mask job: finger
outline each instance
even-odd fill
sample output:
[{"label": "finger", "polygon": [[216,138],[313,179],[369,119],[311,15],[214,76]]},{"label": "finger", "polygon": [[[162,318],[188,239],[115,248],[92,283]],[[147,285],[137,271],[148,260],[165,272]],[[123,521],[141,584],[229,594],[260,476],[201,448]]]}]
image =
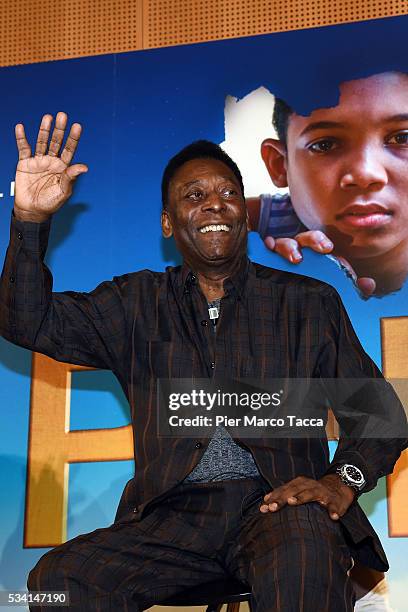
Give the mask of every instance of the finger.
[{"label": "finger", "polygon": [[369,277],[364,277],[358,278],[356,273],[349,262],[341,256],[336,256],[337,260],[346,271],[348,275],[353,281],[358,288],[365,297],[370,297],[375,292],[376,288],[376,283],[374,279]]},{"label": "finger", "polygon": [[272,501],[278,496],[282,493],[286,485],[281,485],[283,486],[278,487],[272,491],[264,495],[263,501],[267,504]]},{"label": "finger", "polygon": [[37,138],[35,152],[35,156],[40,156],[45,155],[47,149],[49,136],[53,117],[49,114],[45,114],[42,118]]},{"label": "finger", "polygon": [[346,511],[348,506],[343,503],[337,499],[333,499],[327,504],[326,508],[329,515],[332,520],[339,520],[339,519]]},{"label": "finger", "polygon": [[272,502],[268,504],[264,503],[260,505],[260,510],[262,513],[271,512],[275,512],[281,509],[286,505],[298,505],[305,502],[299,502],[297,498],[289,496],[287,499],[282,499]]},{"label": "finger", "polygon": [[279,487],[273,491],[265,495],[263,502],[260,507],[260,512],[274,512],[276,511],[285,505],[285,491],[286,485],[282,485],[284,486]]},{"label": "finger", "polygon": [[308,488],[316,488],[316,481],[312,480],[305,483],[302,479],[296,480],[276,489],[264,497],[264,501],[269,508],[269,510],[273,512],[283,507],[288,503],[293,505],[296,504],[296,498],[298,493]]},{"label": "finger", "polygon": [[340,516],[339,512],[334,508],[331,508],[327,507],[327,511],[331,519],[335,521],[339,520]]},{"label": "finger", "polygon": [[275,240],[272,236],[268,236],[264,239],[264,243],[267,248],[272,251],[276,250],[275,249]]},{"label": "finger", "polygon": [[81,135],[82,129],[81,125],[75,122],[71,127],[68,137],[63,150],[61,154],[61,159],[65,164],[69,165],[71,162],[78,144]]},{"label": "finger", "polygon": [[333,250],[334,246],[330,239],[320,230],[311,230],[299,233],[293,238],[298,242],[299,246],[303,247],[307,247],[317,252],[323,253],[327,253]]},{"label": "finger", "polygon": [[323,492],[321,487],[316,486],[299,492],[295,495],[289,498],[288,499],[288,505],[298,505],[315,501],[321,503],[326,506],[329,501],[329,497]]},{"label": "finger", "polygon": [[84,164],[76,164],[68,167],[61,175],[61,183],[60,183],[63,193],[68,194],[72,191],[72,184],[80,174],[86,173],[88,171],[88,167]]},{"label": "finger", "polygon": [[56,117],[55,124],[51,139],[48,153],[52,156],[57,156],[60,150],[63,140],[67,122],[67,117],[66,113],[58,112]]},{"label": "finger", "polygon": [[282,506],[280,506],[275,502],[272,504],[261,504],[260,507],[260,511],[263,513],[271,512],[275,512],[285,505],[286,504],[282,504]]},{"label": "finger", "polygon": [[298,243],[295,239],[291,238],[276,238],[275,241],[275,252],[276,252],[283,257],[293,263],[299,263],[303,259]]},{"label": "finger", "polygon": [[27,159],[31,157],[31,148],[26,138],[23,124],[20,123],[15,126],[15,130],[16,142],[19,155],[19,160]]},{"label": "finger", "polygon": [[323,487],[318,483],[312,480],[307,486],[292,495],[288,497],[287,502],[290,505],[299,505],[315,501],[318,502],[323,501],[324,505],[331,500],[331,496],[327,493],[327,489]]},{"label": "finger", "polygon": [[301,476],[294,479],[280,486],[268,493],[264,497],[264,501],[268,503],[280,498],[282,495],[287,497],[303,490],[311,486],[315,486],[317,482],[316,480]]},{"label": "finger", "polygon": [[376,289],[376,283],[374,279],[367,277],[360,277],[362,278],[358,278],[356,282],[357,286],[363,295],[366,297],[372,296]]}]

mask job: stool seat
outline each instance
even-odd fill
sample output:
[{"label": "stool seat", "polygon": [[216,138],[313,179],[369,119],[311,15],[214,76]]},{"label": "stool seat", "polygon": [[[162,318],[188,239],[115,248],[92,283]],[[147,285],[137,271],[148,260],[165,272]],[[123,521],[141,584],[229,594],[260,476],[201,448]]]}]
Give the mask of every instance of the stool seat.
[{"label": "stool seat", "polygon": [[251,596],[251,591],[249,587],[236,579],[232,579],[219,580],[208,582],[185,590],[171,597],[160,603],[163,606],[213,606],[216,604],[225,604],[239,602],[249,601]]}]

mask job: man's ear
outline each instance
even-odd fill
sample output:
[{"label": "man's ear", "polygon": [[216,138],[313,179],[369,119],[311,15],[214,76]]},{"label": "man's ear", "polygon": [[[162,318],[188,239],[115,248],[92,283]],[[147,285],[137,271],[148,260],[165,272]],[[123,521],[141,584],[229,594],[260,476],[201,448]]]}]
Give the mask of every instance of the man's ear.
[{"label": "man's ear", "polygon": [[262,142],[261,147],[261,154],[266,167],[273,182],[278,187],[288,187],[287,177],[286,160],[287,154],[286,147],[280,140],[269,138]]},{"label": "man's ear", "polygon": [[163,210],[161,214],[161,221],[162,233],[165,238],[169,238],[173,235],[173,231],[171,221],[169,214],[167,210]]}]

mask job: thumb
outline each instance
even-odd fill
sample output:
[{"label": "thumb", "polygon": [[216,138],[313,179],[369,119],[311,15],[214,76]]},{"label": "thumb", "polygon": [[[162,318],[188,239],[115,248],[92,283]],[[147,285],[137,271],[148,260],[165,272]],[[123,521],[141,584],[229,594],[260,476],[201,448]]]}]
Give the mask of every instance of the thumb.
[{"label": "thumb", "polygon": [[375,292],[376,288],[376,283],[374,279],[369,277],[362,277],[358,278],[356,273],[349,262],[344,258],[338,255],[337,259],[339,262],[351,277],[353,281],[363,296],[367,298],[371,296]]},{"label": "thumb", "polygon": [[88,171],[88,167],[84,164],[75,164],[66,168],[65,173],[70,180],[75,180],[80,174],[85,173]]},{"label": "thumb", "polygon": [[357,279],[356,283],[358,287],[364,296],[367,297],[371,296],[375,291],[376,289],[376,283],[374,279],[373,278],[365,277],[361,277]]},{"label": "thumb", "polygon": [[70,193],[72,189],[72,184],[80,174],[88,172],[88,167],[84,164],[74,164],[74,165],[67,167],[61,175],[61,188],[64,193]]}]

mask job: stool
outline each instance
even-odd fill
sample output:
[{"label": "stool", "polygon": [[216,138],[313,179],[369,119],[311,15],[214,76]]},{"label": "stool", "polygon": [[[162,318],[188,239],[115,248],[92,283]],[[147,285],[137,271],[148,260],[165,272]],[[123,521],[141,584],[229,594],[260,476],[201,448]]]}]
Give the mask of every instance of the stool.
[{"label": "stool", "polygon": [[240,603],[247,601],[251,610],[250,602],[251,592],[248,586],[235,579],[228,579],[213,581],[188,589],[169,598],[159,604],[165,606],[207,606],[206,612],[219,612],[224,604],[227,604],[227,612],[238,612],[240,607]]}]

